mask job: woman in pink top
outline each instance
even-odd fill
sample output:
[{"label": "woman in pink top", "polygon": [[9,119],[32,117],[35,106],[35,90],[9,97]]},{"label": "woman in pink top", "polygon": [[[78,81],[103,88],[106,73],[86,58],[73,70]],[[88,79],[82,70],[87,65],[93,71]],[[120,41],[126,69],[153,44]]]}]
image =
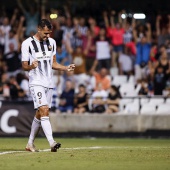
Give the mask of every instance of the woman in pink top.
[{"label": "woman in pink top", "polygon": [[[116,60],[118,59],[116,59],[123,50],[123,37],[125,30],[124,32],[124,28],[122,28],[120,23],[121,22],[116,23],[116,25],[114,21],[115,11],[111,11],[110,22],[111,23],[109,26],[108,16],[107,18],[107,14],[108,13],[104,12],[104,17],[105,25],[107,29],[107,34],[108,36],[111,40],[113,47],[112,62],[112,66],[113,66],[117,65]],[[118,18],[119,16],[119,21],[120,21],[121,15],[121,13],[119,13]]]}]

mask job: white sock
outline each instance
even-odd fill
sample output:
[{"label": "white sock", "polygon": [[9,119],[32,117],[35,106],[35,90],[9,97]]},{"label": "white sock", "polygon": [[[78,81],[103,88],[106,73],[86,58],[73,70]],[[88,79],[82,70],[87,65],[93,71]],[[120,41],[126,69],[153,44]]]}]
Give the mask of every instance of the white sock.
[{"label": "white sock", "polygon": [[43,117],[41,117],[41,125],[45,134],[46,137],[51,147],[54,142],[54,140],[52,134],[52,130],[51,125],[49,119],[49,117],[45,116]]},{"label": "white sock", "polygon": [[33,144],[36,136],[38,134],[41,124],[40,120],[35,117],[34,117],[31,128],[31,131],[28,142],[29,144]]}]

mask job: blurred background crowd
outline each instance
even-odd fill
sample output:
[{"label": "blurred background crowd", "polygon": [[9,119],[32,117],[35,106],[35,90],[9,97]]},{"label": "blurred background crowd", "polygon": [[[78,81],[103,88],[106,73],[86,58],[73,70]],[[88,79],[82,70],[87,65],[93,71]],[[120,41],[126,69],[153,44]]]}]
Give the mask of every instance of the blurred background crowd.
[{"label": "blurred background crowd", "polygon": [[[94,1],[89,8],[87,7],[78,11],[73,1],[66,1],[65,4],[54,8],[49,6],[46,0],[38,0],[30,1],[16,0],[14,8],[9,10],[7,6],[1,6],[0,17],[0,91],[1,99],[10,100],[32,100],[30,94],[28,86],[28,73],[23,71],[21,67],[21,44],[27,37],[32,36],[36,33],[38,21],[42,18],[47,18],[52,22],[53,30],[51,37],[56,40],[57,48],[56,55],[58,63],[65,65],[73,63],[77,66],[74,72],[64,72],[54,71],[54,79],[56,87],[54,90],[52,105],[52,110],[57,113],[67,112],[68,113],[76,113],[80,114],[85,112],[110,113],[118,112],[120,99],[126,97],[151,96],[170,96],[170,14],[160,11],[152,12],[143,19],[138,19],[134,17],[133,13],[128,11],[128,9],[115,9],[107,3],[102,7],[98,5],[98,1]],[[95,12],[92,12],[92,6]]]}]

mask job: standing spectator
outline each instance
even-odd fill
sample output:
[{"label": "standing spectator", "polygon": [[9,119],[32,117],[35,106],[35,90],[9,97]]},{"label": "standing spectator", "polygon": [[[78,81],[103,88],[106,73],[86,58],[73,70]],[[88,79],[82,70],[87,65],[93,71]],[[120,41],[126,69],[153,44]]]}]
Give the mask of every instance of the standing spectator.
[{"label": "standing spectator", "polygon": [[33,34],[37,31],[37,27],[39,18],[39,10],[38,1],[34,1],[35,4],[33,6],[32,2],[31,5],[28,1],[27,4],[28,8],[29,6],[29,11],[27,11],[24,7],[21,2],[21,0],[17,0],[18,5],[22,11],[25,16],[26,20],[26,31],[25,33],[27,37],[33,35],[35,35]]},{"label": "standing spectator", "polygon": [[94,64],[90,72],[91,74],[91,75],[95,77],[95,83],[96,85],[94,90],[97,90],[98,86],[98,84],[102,84],[100,85],[103,90],[108,90],[110,88],[110,84],[111,84],[110,80],[107,75],[108,74],[108,70],[105,68],[101,68],[101,71],[100,69],[99,73],[95,71],[95,70],[97,66],[98,62],[97,59],[94,63]]},{"label": "standing spectator", "polygon": [[95,36],[98,36],[100,29],[99,25],[98,27],[97,24],[96,19],[93,17],[89,17],[88,21],[89,27],[89,28],[93,33]]},{"label": "standing spectator", "polygon": [[62,49],[61,44],[58,44],[56,54],[56,59],[59,64],[65,65],[69,65],[70,63],[68,54],[66,50],[64,49]]},{"label": "standing spectator", "polygon": [[124,53],[120,54],[118,61],[119,65],[118,64],[119,68],[119,74],[122,75],[128,75],[128,76],[132,74],[133,67],[132,62],[130,55],[130,49],[126,47],[124,49]]},{"label": "standing spectator", "polygon": [[15,37],[15,33],[16,34],[13,30],[10,30],[9,33],[10,34],[6,36],[5,41],[5,45],[4,54],[6,54],[10,52],[9,46],[11,45],[9,44],[13,44],[14,48],[14,51],[18,51],[18,43]]},{"label": "standing spectator", "polygon": [[[107,34],[111,39],[111,40],[113,47],[112,63],[112,67],[116,66],[117,64],[117,59],[122,51],[123,51],[123,43],[124,27],[123,29],[120,23],[121,22],[115,23],[114,19],[115,15],[115,11],[111,11],[110,21],[111,25],[109,25],[109,20],[108,22],[107,14],[105,11],[104,16],[105,25],[107,29]],[[117,17],[121,18],[121,13],[117,14],[120,15]],[[120,22],[120,19],[119,20]]]},{"label": "standing spectator", "polygon": [[6,62],[8,75],[10,77],[12,75],[16,76],[16,75],[21,69],[21,63],[18,52],[14,49],[14,45],[15,44],[11,43],[9,45],[9,52],[4,55],[4,61]]},{"label": "standing spectator", "polygon": [[163,71],[163,69],[160,65],[159,67],[158,65],[157,70],[155,73],[154,78],[154,95],[162,95],[163,93],[164,88],[165,90],[166,84],[166,80],[165,75]]},{"label": "standing spectator", "polygon": [[7,38],[10,30],[11,30],[11,26],[9,25],[9,21],[8,17],[5,17],[3,20],[3,25],[0,26],[0,53],[1,55],[4,54],[5,46],[5,42],[6,36]]},{"label": "standing spectator", "polygon": [[[150,52],[151,46],[151,28],[149,22],[147,25],[148,30],[147,35],[142,37],[140,42],[138,42],[136,46],[137,46],[137,54],[136,58],[135,73],[136,80],[139,80],[143,78],[146,78],[146,67],[148,63],[149,59]],[[137,37],[133,37],[135,38],[135,42],[137,42]]]},{"label": "standing spectator", "polygon": [[80,84],[79,87],[79,91],[77,95],[75,96],[74,105],[75,105],[74,109],[74,113],[79,113],[77,114],[86,113],[84,112],[88,111],[88,94],[86,92],[86,87],[82,84]]},{"label": "standing spectator", "polygon": [[96,58],[98,61],[98,69],[105,68],[110,69],[111,65],[110,62],[111,64],[111,57],[110,52],[112,47],[110,43],[110,41],[106,36],[106,32],[105,28],[100,28],[99,34],[97,38],[96,39]]},{"label": "standing spectator", "polygon": [[165,73],[165,78],[168,79],[170,75],[170,60],[168,58],[166,50],[165,52],[163,52],[159,58],[158,62],[157,60],[155,64],[156,70],[157,72],[157,67],[160,67],[158,66],[162,67],[163,71],[164,75]]},{"label": "standing spectator", "polygon": [[89,73],[89,72],[93,65],[96,58],[96,51],[95,40],[95,36],[93,32],[89,29],[88,29],[85,36],[82,35],[82,40],[83,40],[82,42],[83,52],[86,58],[86,69],[88,75]]},{"label": "standing spectator", "polygon": [[73,86],[71,81],[67,80],[66,82],[66,86],[60,97],[59,107],[58,108],[57,112],[59,113],[61,112],[72,113],[74,106],[74,91]]},{"label": "standing spectator", "polygon": [[82,50],[82,47],[81,46],[77,46],[75,50],[69,45],[70,44],[66,42],[66,47],[68,52],[72,57],[73,62],[76,66],[76,69],[74,71],[75,87],[75,92],[77,92],[79,84],[82,84],[82,81],[84,85],[87,85],[88,80],[88,76],[86,74],[86,63],[85,56]]},{"label": "standing spectator", "polygon": [[163,22],[163,18],[164,19],[161,15],[158,15],[156,19],[156,32],[158,40],[158,47],[163,44],[165,44],[168,39],[169,41],[170,35],[170,16],[169,14],[166,18],[166,22]]},{"label": "standing spectator", "polygon": [[80,17],[79,22],[79,28],[81,35],[86,35],[88,29],[86,25],[85,26],[85,22],[86,22],[84,17]]}]

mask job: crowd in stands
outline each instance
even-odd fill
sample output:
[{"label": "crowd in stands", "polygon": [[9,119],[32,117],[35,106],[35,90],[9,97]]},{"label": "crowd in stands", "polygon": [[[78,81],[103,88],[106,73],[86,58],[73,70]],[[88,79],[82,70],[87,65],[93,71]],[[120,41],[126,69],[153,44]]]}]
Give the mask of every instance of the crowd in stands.
[{"label": "crowd in stands", "polygon": [[[64,6],[62,12],[56,9],[52,9],[48,13],[46,7],[46,0],[41,5],[35,0],[35,5],[28,4],[29,9],[26,9],[21,0],[17,0],[17,8],[14,9],[12,15],[8,16],[4,9],[0,17],[0,94],[4,99],[9,100],[24,99],[31,100],[28,85],[28,73],[23,71],[21,67],[21,44],[26,38],[35,34],[37,30],[37,25],[40,18],[48,18],[53,23],[53,30],[51,37],[56,40],[57,48],[56,55],[58,63],[65,65],[72,63],[76,65],[75,72],[68,72],[54,71],[54,80],[56,87],[54,90],[52,105],[52,110],[57,113],[75,113],[79,114],[87,112],[108,113],[118,112],[119,108],[119,100],[126,95],[121,90],[122,87],[114,82],[115,76],[126,76],[128,81],[123,84],[127,87],[132,76],[133,80],[132,84],[134,88],[138,87],[137,96],[165,95],[170,97],[170,15],[157,15],[154,27],[149,22],[141,22],[133,18],[128,18],[122,19],[121,15],[127,12],[123,10],[118,12],[113,11],[101,11],[102,15],[102,21],[98,22],[96,18],[92,16],[73,16],[66,5]],[[57,13],[58,17],[54,19],[49,18],[51,13]],[[132,93],[127,96],[134,95]]]}]

